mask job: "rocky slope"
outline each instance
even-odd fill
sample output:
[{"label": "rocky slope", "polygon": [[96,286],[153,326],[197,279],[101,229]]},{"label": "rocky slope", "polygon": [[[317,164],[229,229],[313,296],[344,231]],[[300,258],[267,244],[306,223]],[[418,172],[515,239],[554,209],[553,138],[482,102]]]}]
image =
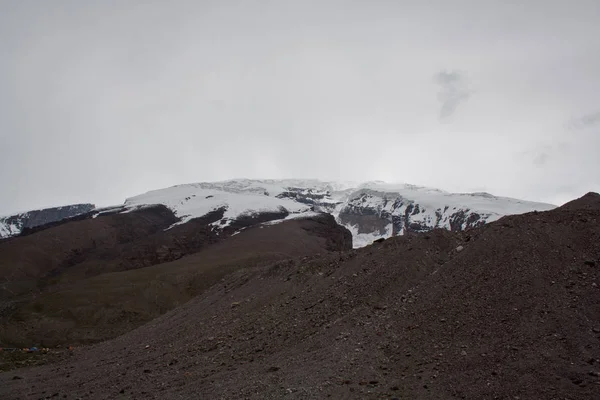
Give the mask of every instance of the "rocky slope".
[{"label": "rocky slope", "polygon": [[72,205],[36,210],[5,217],[0,217],[0,238],[18,235],[24,230],[33,228],[63,220],[87,213],[96,207],[92,204],[76,204]]},{"label": "rocky slope", "polygon": [[600,382],[600,195],[592,194],[551,211],[509,216],[463,233],[444,229],[408,234],[348,252],[294,258],[234,272],[186,304],[119,338],[87,348],[76,349],[72,358],[59,364],[0,374],[0,397],[8,399],[53,398],[114,399],[238,398],[255,399],[456,399],[597,399]]}]

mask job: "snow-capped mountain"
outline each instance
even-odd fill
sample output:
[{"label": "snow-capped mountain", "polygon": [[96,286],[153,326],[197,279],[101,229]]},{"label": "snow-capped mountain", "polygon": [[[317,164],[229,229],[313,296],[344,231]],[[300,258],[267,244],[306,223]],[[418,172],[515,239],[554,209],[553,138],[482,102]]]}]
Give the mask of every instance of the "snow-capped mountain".
[{"label": "snow-capped mountain", "polygon": [[378,238],[404,234],[408,232],[424,232],[438,227],[455,231],[462,230],[496,220],[505,215],[554,209],[554,205],[493,196],[487,193],[458,194],[407,184],[388,184],[378,181],[359,184],[354,183],[326,182],[315,180],[255,180],[240,179],[219,182],[188,184],[149,192],[126,200],[123,207],[129,211],[155,204],[162,204],[171,209],[180,220],[179,225],[215,210],[223,210],[223,217],[212,225],[223,228],[240,217],[265,213],[275,213],[276,221],[322,213],[332,214],[340,224],[348,228],[353,234],[354,247],[363,247]]},{"label": "snow-capped mountain", "polygon": [[89,212],[96,207],[92,204],[75,204],[59,207],[55,207],[38,210],[34,210],[5,217],[0,217],[0,238],[8,237],[18,235],[25,229],[32,228],[66,219]]},{"label": "snow-capped mountain", "polygon": [[348,182],[327,182],[316,180],[259,180],[237,179],[226,181],[188,184],[152,191],[127,199],[122,205],[94,210],[91,205],[81,205],[42,210],[47,218],[34,218],[41,210],[0,219],[0,237],[12,236],[20,233],[23,228],[33,226],[31,220],[48,223],[92,210],[95,217],[105,214],[128,212],[159,204],[168,207],[179,220],[178,225],[216,211],[223,214],[213,225],[215,229],[223,229],[244,218],[268,214],[269,223],[324,213],[332,214],[338,222],[353,232],[353,247],[362,247],[377,239],[413,232],[422,232],[437,228],[459,231],[496,220],[505,215],[554,209],[554,205],[494,196],[487,193],[471,193],[461,194],[407,184],[389,184],[378,181],[362,183]]}]

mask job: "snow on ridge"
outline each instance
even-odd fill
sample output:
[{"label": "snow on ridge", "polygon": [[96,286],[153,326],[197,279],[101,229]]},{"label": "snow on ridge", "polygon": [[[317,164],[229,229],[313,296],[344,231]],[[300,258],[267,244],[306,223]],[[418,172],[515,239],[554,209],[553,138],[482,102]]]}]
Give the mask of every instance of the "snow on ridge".
[{"label": "snow on ridge", "polygon": [[297,213],[309,210],[309,206],[290,199],[274,197],[251,192],[234,192],[216,189],[209,189],[203,188],[199,185],[192,184],[173,187],[161,190],[152,191],[145,194],[127,199],[125,203],[126,208],[137,207],[150,204],[162,204],[171,209],[181,221],[178,223],[184,223],[194,218],[201,217],[220,208],[225,208],[224,219],[231,220],[243,215],[260,212],[278,212],[283,208],[291,213]]},{"label": "snow on ridge", "polygon": [[5,223],[5,222],[0,221],[0,238],[3,238],[11,236],[18,235],[21,231],[21,230],[17,225]]},{"label": "snow on ridge", "polygon": [[[419,214],[410,216],[412,221],[449,228],[449,214],[459,211],[477,213],[488,223],[508,214],[519,214],[535,210],[544,211],[557,207],[550,204],[530,202],[506,197],[499,197],[485,192],[465,193],[452,193],[437,189],[404,183],[389,183],[381,181],[355,182],[343,181],[324,181],[316,179],[230,179],[230,180],[184,184],[151,191],[126,199],[123,205],[95,209],[96,216],[116,212],[130,212],[153,205],[161,204],[172,210],[180,220],[178,225],[221,208],[225,209],[224,216],[217,226],[223,227],[240,216],[265,212],[278,212],[284,209],[291,214],[287,218],[300,217],[315,212],[327,212],[339,221],[340,214],[354,207],[359,210],[367,208],[392,215],[403,213],[410,204],[419,205]],[[9,225],[0,218],[0,238],[20,233],[18,227]],[[373,239],[357,232],[354,236],[358,243]],[[444,214],[440,220],[438,213]],[[352,226],[345,225],[352,231]]]},{"label": "snow on ridge", "polygon": [[[200,217],[221,208],[225,209],[224,216],[219,226],[225,226],[230,222],[243,215],[265,212],[278,212],[284,209],[291,213],[289,217],[307,215],[311,212],[326,212],[333,215],[339,221],[339,214],[350,207],[367,208],[395,215],[403,211],[411,204],[419,205],[420,213],[411,217],[413,221],[420,222],[428,225],[435,224],[437,220],[436,211],[440,211],[444,216],[439,225],[445,227],[449,226],[448,215],[456,211],[474,212],[480,215],[485,221],[490,222],[508,214],[519,214],[535,210],[544,211],[557,207],[550,204],[530,202],[506,197],[498,197],[485,192],[467,193],[452,193],[437,189],[404,183],[389,183],[381,181],[355,182],[324,181],[316,179],[230,179],[230,180],[184,184],[151,191],[126,199],[123,205],[96,209],[97,214],[116,212],[129,212],[157,204],[161,204],[172,210],[180,220],[178,224]],[[8,225],[0,219],[0,237],[10,236],[18,232],[17,227]],[[372,239],[353,231],[356,240],[360,243]],[[399,200],[404,204],[400,207],[394,206]],[[352,226],[345,226],[351,230]]]},{"label": "snow on ridge", "polygon": [[[398,200],[405,200],[406,205],[413,203],[419,205],[421,212],[414,220],[430,224],[436,220],[436,210],[453,212],[459,210],[475,212],[489,222],[508,214],[520,214],[534,210],[543,211],[557,207],[550,204],[529,202],[511,198],[494,196],[488,193],[451,193],[437,189],[403,183],[388,183],[380,181],[372,181],[363,183],[323,181],[315,179],[266,179],[262,180],[250,179],[232,179],[221,181],[185,184],[152,191],[127,199],[124,205],[129,210],[145,205],[162,204],[171,209],[180,220],[179,224],[204,215],[220,208],[225,208],[224,221],[219,226],[225,226],[231,221],[243,215],[264,212],[278,212],[283,208],[293,215],[311,211],[311,206],[292,199],[278,196],[291,191],[305,196],[316,195],[320,197],[315,211],[325,211],[331,214],[338,220],[340,213],[347,206],[365,207],[392,212],[392,204]],[[446,216],[440,226],[450,227]],[[356,232],[357,240],[362,241]],[[365,236],[364,240],[371,240]]]},{"label": "snow on ridge", "polygon": [[[534,211],[546,211],[557,207],[551,204],[537,203],[504,197],[497,197],[487,193],[451,193],[435,189],[405,184],[388,184],[377,182],[362,185],[362,188],[353,193],[342,208],[337,211],[336,219],[343,222],[353,233],[357,246],[381,237],[386,238],[392,236],[391,226],[393,216],[407,219],[405,223],[415,224],[420,227],[452,229],[452,223],[456,228],[456,223],[461,221],[455,217],[459,212],[467,215],[476,214],[480,217],[476,220],[487,223],[497,220],[505,215],[518,214]],[[379,231],[368,234],[358,234],[358,229],[349,223],[357,211],[360,216],[366,209],[388,222],[385,234]],[[466,229],[474,222],[468,222],[468,218],[464,218],[461,224],[461,229]],[[413,205],[417,208],[411,211],[409,216],[405,216],[407,209]],[[399,230],[397,234],[403,234],[404,230]],[[346,214],[344,218],[340,219],[340,215]]]},{"label": "snow on ridge", "polygon": [[154,190],[126,200],[125,204],[147,202],[152,198],[158,199],[157,203],[168,205],[175,204],[179,198],[184,199],[195,194],[200,190],[211,190],[219,192],[275,197],[293,188],[304,189],[313,193],[328,194],[323,200],[332,203],[344,200],[349,197],[355,197],[357,192],[366,191],[372,191],[390,198],[396,198],[401,197],[414,202],[428,206],[470,207],[483,211],[506,213],[505,206],[512,206],[519,208],[523,204],[528,210],[532,206],[542,209],[551,209],[557,206],[549,204],[529,202],[511,198],[494,196],[488,193],[479,192],[473,193],[451,193],[438,189],[408,184],[387,183],[380,181],[363,182],[365,183],[324,181],[313,179],[284,179],[280,180],[270,179],[261,180],[243,179],[230,180],[179,185],[164,189]]},{"label": "snow on ridge", "polygon": [[[323,198],[323,203],[336,203],[334,193],[352,190],[351,186],[343,183],[329,182],[313,179],[261,180],[239,179],[222,181],[195,183],[173,186],[169,188],[154,190],[125,200],[125,207],[144,204],[163,204],[177,212],[178,217],[186,214],[199,216],[198,213],[206,211],[203,215],[215,209],[228,205],[238,211],[242,208],[246,211],[254,209],[260,211],[267,210],[272,211],[276,205],[281,205],[291,212],[301,212],[306,207],[299,207],[296,201],[289,199],[275,197],[295,188],[303,189],[313,194],[330,195]],[[249,202],[250,206],[244,206],[243,202],[234,200],[238,195]],[[228,201],[234,201],[232,206]],[[201,199],[209,201],[199,201]]]},{"label": "snow on ridge", "polygon": [[353,199],[360,192],[372,193],[378,197],[385,198],[389,200],[400,198],[419,204],[423,208],[432,209],[437,209],[446,207],[466,210],[468,209],[480,213],[499,214],[500,216],[508,214],[518,214],[528,212],[534,209],[538,211],[547,211],[557,207],[551,204],[526,201],[507,197],[502,197],[494,196],[488,193],[451,193],[436,189],[405,184],[400,185],[380,184],[370,184],[365,186],[356,193],[352,195]]},{"label": "snow on ridge", "polygon": [[311,218],[321,216],[327,213],[325,213],[313,211],[308,210],[310,211],[305,211],[293,214],[290,214],[286,217],[282,219],[264,222],[262,225],[274,225],[285,221],[297,219]]},{"label": "snow on ridge", "polygon": [[284,179],[280,180],[270,179],[260,180],[240,179],[221,181],[193,184],[199,187],[210,189],[217,189],[235,193],[244,192],[249,192],[262,193],[269,196],[277,196],[293,188],[299,188],[322,193],[328,192],[331,193],[347,191],[356,187],[354,182],[339,182],[323,181],[315,179]]}]

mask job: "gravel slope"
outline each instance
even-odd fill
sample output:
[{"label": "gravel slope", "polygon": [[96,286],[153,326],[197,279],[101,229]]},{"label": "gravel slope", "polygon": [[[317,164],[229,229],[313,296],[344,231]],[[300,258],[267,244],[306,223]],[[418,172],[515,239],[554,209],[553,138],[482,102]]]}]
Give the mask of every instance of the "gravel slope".
[{"label": "gravel slope", "polygon": [[115,340],[76,350],[73,358],[62,363],[0,374],[0,397],[8,399],[53,398],[127,399],[234,398],[265,399],[453,399],[598,399],[600,385],[600,195],[592,194],[552,211],[511,216],[462,234],[439,230],[428,233],[394,238],[359,250],[283,261],[253,270],[238,270],[192,301]]}]

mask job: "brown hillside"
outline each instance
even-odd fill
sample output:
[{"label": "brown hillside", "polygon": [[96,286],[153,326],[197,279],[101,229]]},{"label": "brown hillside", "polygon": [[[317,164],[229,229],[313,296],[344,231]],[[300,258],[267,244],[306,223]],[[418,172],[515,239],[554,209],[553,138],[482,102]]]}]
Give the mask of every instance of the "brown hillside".
[{"label": "brown hillside", "polygon": [[[122,334],[183,303],[235,269],[253,267],[267,261],[352,247],[350,233],[336,224],[332,217],[324,216],[307,220],[291,221],[261,228],[251,227],[239,234],[228,238],[227,230],[219,235],[206,224],[214,221],[210,216],[164,231],[174,221],[159,208],[136,213],[122,214],[65,224],[5,243],[0,246],[0,265],[8,272],[11,266],[17,265],[5,284],[3,308],[0,314],[0,346],[50,346],[97,342]],[[33,256],[27,254],[33,248],[38,249]],[[257,221],[246,221],[246,225]]]},{"label": "brown hillside", "polygon": [[399,237],[343,255],[312,256],[234,272],[191,301],[118,338],[76,351],[73,357],[64,363],[0,374],[0,396],[11,399],[55,397],[105,399],[247,398],[252,399],[393,399],[598,399],[600,385],[600,207],[585,205],[582,209],[572,205],[548,212],[506,217],[489,225],[462,233],[442,231]]}]

